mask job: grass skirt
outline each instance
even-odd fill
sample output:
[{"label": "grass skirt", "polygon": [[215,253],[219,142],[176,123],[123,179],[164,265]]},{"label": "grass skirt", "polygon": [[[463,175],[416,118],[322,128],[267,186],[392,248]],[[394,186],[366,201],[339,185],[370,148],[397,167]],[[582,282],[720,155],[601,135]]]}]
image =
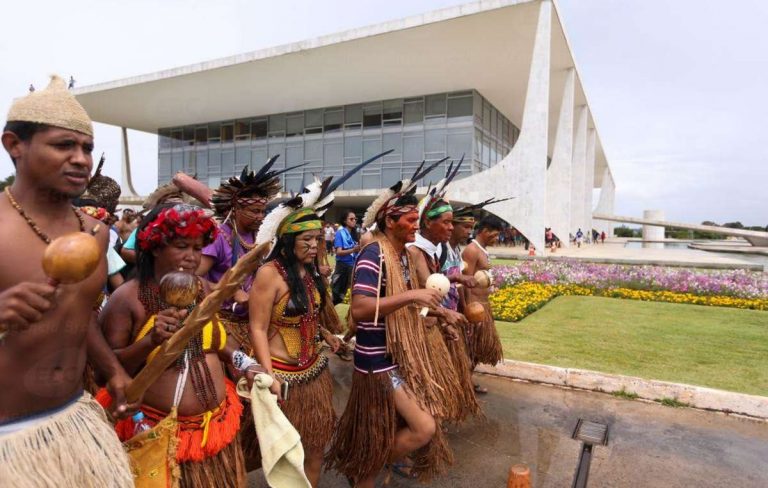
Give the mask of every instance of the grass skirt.
[{"label": "grass skirt", "polygon": [[[288,379],[290,384],[288,396],[288,400],[282,403],[281,408],[286,417],[301,436],[301,441],[305,452],[324,452],[330,441],[336,428],[337,421],[332,402],[333,390],[333,381],[325,358],[317,357],[325,366],[317,376],[307,381],[295,381]],[[277,376],[282,380],[291,373],[282,373],[278,364],[273,359],[273,369]]]},{"label": "grass skirt", "polygon": [[479,363],[494,365],[502,361],[503,357],[502,347],[492,314],[489,303],[485,302],[481,302],[485,310],[485,319],[479,325],[475,326],[471,336],[468,339],[473,362],[473,368]]},{"label": "grass skirt", "polygon": [[425,332],[428,346],[429,361],[433,372],[432,380],[439,386],[437,390],[439,404],[436,409],[435,416],[450,421],[458,421],[467,415],[463,415],[464,406],[463,401],[464,394],[458,373],[455,368],[444,339],[444,335],[437,325],[427,328]]},{"label": "grass skirt", "polygon": [[[360,480],[376,475],[389,461],[398,429],[405,426],[403,419],[397,413],[391,379],[387,373],[365,374],[355,370],[353,374],[352,386],[346,409],[339,422],[326,462],[328,469],[334,469],[353,480]],[[420,482],[428,482],[435,476],[444,472],[453,461],[453,456],[439,422],[434,436],[430,443],[418,450],[411,456],[414,462],[413,473]]]},{"label": "grass skirt", "polygon": [[133,478],[128,457],[108,421],[103,409],[87,392],[81,397],[63,410],[36,424],[23,430],[0,436],[0,485],[17,488],[52,486],[83,487],[134,487]]},{"label": "grass skirt", "polygon": [[246,475],[243,455],[240,445],[239,434],[232,441],[215,455],[200,462],[192,461],[180,463],[181,475],[180,488],[216,487],[221,488],[238,488],[246,486]]},{"label": "grass skirt", "polygon": [[395,407],[394,392],[388,373],[366,374],[354,370],[349,399],[336,431],[326,463],[331,468],[354,480],[364,479],[378,473],[387,462],[395,442],[395,437],[398,427],[398,415]]},{"label": "grass skirt", "polygon": [[469,416],[483,416],[481,408],[477,400],[471,375],[473,367],[469,354],[466,342],[463,335],[465,332],[459,331],[459,340],[445,340],[446,346],[459,381],[460,387],[458,400],[461,408],[455,421],[460,422],[464,420]]},{"label": "grass skirt", "polygon": [[438,420],[434,436],[428,444],[414,452],[410,457],[413,463],[412,473],[421,483],[428,483],[434,478],[445,473],[448,467],[454,464],[454,456],[447,439],[446,434]]}]

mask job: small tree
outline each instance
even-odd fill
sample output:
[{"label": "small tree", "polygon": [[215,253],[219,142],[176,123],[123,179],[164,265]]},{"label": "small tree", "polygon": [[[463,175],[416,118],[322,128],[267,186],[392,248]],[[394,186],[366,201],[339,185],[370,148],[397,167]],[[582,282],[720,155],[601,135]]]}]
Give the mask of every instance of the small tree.
[{"label": "small tree", "polygon": [[11,175],[5,178],[4,180],[0,181],[0,191],[4,190],[6,186],[11,186],[15,180],[15,176],[16,175],[12,174]]},{"label": "small tree", "polygon": [[614,234],[616,237],[620,237],[629,238],[634,237],[634,233],[633,229],[628,227],[624,225],[621,226],[614,229]]}]

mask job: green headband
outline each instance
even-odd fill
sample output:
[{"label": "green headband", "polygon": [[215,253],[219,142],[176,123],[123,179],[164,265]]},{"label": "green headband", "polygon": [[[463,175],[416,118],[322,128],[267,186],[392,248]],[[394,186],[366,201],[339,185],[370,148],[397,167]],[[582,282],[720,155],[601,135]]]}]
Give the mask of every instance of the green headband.
[{"label": "green headband", "polygon": [[312,230],[317,230],[322,229],[323,225],[322,221],[318,218],[300,222],[296,221],[306,217],[315,214],[313,208],[303,208],[289,214],[282,222],[278,230],[278,236],[282,236],[286,234],[290,234],[299,233]]},{"label": "green headband", "polygon": [[430,209],[426,213],[427,219],[433,219],[440,215],[444,213],[453,211],[451,205],[447,204]]},{"label": "green headband", "polygon": [[467,216],[467,215],[462,216],[460,215],[458,216],[454,215],[453,222],[464,223],[474,223],[475,221],[475,217],[471,215]]}]

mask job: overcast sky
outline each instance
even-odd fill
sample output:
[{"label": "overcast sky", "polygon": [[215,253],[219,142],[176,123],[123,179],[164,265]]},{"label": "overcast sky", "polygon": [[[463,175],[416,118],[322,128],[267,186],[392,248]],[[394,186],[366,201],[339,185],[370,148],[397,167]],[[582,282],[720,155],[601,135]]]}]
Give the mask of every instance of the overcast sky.
[{"label": "overcast sky", "polygon": [[[559,0],[558,5],[617,186],[616,214],[640,216],[643,209],[664,209],[669,220],[692,222],[711,220],[721,223],[738,220],[747,225],[768,225],[768,146],[765,135],[768,110],[768,3],[763,0],[738,0],[731,2],[708,0]],[[74,75],[79,87],[297,41],[463,3],[455,0],[323,1],[314,0],[252,1],[243,0],[191,1],[41,0],[33,3],[5,2],[0,41],[0,113],[6,114],[13,98],[24,95],[30,82],[44,88],[49,74]],[[136,190],[145,195],[156,186],[156,136],[130,131],[132,155]],[[107,152],[107,174],[120,179],[120,129],[96,124],[96,153]],[[5,155],[0,158],[0,178],[13,172],[13,166]]]}]

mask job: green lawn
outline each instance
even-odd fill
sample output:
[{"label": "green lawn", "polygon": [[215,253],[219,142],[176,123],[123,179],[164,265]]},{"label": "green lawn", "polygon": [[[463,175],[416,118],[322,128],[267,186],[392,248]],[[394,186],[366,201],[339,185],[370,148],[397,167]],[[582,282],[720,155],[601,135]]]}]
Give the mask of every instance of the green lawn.
[{"label": "green lawn", "polygon": [[519,260],[504,258],[493,258],[490,263],[494,266],[501,266],[518,265],[522,262]]},{"label": "green lawn", "polygon": [[594,297],[561,296],[555,299],[541,309],[517,323],[497,321],[506,358],[564,367],[571,367],[709,387],[768,396],[768,312],[747,310]]}]

